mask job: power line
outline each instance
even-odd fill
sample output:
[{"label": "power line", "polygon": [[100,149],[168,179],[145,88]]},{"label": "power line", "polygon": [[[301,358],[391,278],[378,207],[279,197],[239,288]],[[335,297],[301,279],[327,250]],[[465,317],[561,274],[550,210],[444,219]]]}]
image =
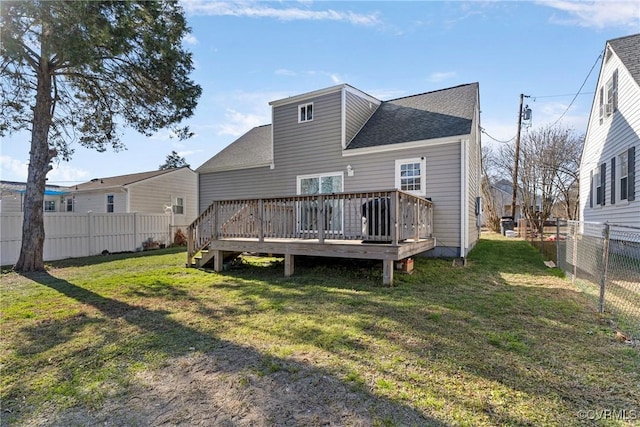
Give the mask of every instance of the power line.
[{"label": "power line", "polygon": [[[548,98],[554,98],[572,96],[576,95],[572,93],[571,93],[569,94],[547,95],[539,96],[531,96],[532,99],[533,97],[534,103],[537,99]],[[578,93],[578,95],[586,95],[593,94],[596,92],[581,92],[583,93]]]},{"label": "power line", "polygon": [[595,67],[603,56],[604,50],[598,55],[598,56],[596,60],[590,70],[579,89],[572,100],[569,105],[559,118],[549,127],[554,127],[565,115],[571,107],[575,101],[576,99],[580,94],[584,86],[589,78]]},{"label": "power line", "polygon": [[481,127],[481,132],[486,135],[493,140],[500,143],[508,143],[514,140],[515,138],[515,136],[508,140],[499,140],[487,133],[485,129]]}]

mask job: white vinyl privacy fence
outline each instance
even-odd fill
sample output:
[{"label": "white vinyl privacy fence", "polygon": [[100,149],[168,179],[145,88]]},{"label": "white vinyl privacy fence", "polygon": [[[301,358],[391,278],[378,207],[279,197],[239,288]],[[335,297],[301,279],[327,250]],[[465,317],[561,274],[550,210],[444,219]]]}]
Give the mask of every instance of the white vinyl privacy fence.
[{"label": "white vinyl privacy fence", "polygon": [[[172,242],[170,231],[171,216],[162,214],[126,213],[110,213],[106,214],[88,213],[81,214],[67,213],[45,213],[44,218],[45,235],[44,252],[44,260],[48,261],[101,254],[105,250],[112,252],[122,252],[143,250],[143,242],[150,240],[168,245]],[[0,265],[13,265],[17,260],[20,253],[23,213],[2,213],[0,217]]]}]

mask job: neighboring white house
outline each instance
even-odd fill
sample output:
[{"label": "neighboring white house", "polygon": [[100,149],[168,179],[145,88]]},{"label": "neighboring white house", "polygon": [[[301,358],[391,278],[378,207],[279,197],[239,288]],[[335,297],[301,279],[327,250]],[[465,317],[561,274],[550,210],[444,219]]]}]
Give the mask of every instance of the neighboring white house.
[{"label": "neighboring white house", "polygon": [[[5,213],[22,212],[24,204],[24,197],[26,190],[26,183],[22,182],[4,181],[0,181],[0,213]],[[66,187],[51,185],[46,185],[45,190],[43,209],[46,212],[64,212],[68,209],[66,202],[70,189]]]},{"label": "neighboring white house", "polygon": [[137,173],[112,177],[96,178],[70,188],[70,194],[68,195],[69,211],[80,213],[90,212],[99,213],[128,213],[132,212],[149,213],[165,213],[173,215],[172,225],[185,226],[191,223],[197,216],[198,178],[196,173],[188,167],[177,168]]},{"label": "neighboring white house", "polygon": [[636,189],[640,187],[640,177],[638,173],[638,158],[640,150],[640,33],[607,41],[584,144],[580,169],[580,204],[581,220],[589,222],[598,222],[640,227],[640,202],[636,196]]}]

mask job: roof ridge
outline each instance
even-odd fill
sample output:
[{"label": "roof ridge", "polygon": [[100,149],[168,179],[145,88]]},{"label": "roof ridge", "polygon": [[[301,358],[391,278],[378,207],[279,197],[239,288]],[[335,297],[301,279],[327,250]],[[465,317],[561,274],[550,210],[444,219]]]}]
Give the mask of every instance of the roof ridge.
[{"label": "roof ridge", "polygon": [[607,44],[608,43],[632,37],[636,37],[640,36],[640,33],[635,33],[637,34],[633,34],[619,37],[607,40]]},{"label": "roof ridge", "polygon": [[467,86],[476,85],[480,84],[477,82],[473,82],[471,83],[467,83],[454,86],[447,88],[440,89],[411,95],[408,95],[384,101],[382,102],[388,102],[395,101],[403,99],[408,98],[419,96],[436,93],[444,91],[450,90]]}]

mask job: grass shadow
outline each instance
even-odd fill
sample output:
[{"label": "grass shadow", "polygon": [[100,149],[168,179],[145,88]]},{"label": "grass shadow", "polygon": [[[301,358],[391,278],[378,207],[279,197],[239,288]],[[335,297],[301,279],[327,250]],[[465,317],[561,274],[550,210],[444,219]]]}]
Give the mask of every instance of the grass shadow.
[{"label": "grass shadow", "polygon": [[[327,384],[329,393],[349,395],[352,403],[368,408],[356,416],[362,425],[373,425],[375,420],[384,420],[380,425],[426,425],[443,426],[447,425],[425,415],[404,404],[362,390],[350,394],[351,385],[328,372],[308,364],[264,354],[254,348],[236,344],[177,320],[175,308],[153,309],[109,298],[48,273],[23,275],[27,279],[53,290],[77,302],[79,314],[24,326],[18,332],[18,336],[29,338],[18,350],[21,361],[5,364],[3,371],[23,370],[29,374],[4,384],[2,396],[3,408],[2,426],[31,422],[33,406],[47,411],[46,417],[48,425],[65,425],[114,423],[118,425],[181,424],[197,418],[210,417],[211,404],[193,401],[193,406],[179,406],[185,399],[181,392],[188,394],[203,368],[211,371],[212,378],[248,378],[253,395],[242,395],[240,404],[251,407],[258,420],[273,420],[275,425],[296,425],[299,414],[284,415],[282,410],[295,400],[306,399],[318,406],[318,384],[307,383],[303,372]],[[186,388],[158,394],[146,389],[135,412],[124,411],[119,405],[132,409],[127,390],[143,390],[145,386],[137,382],[135,374],[141,363],[159,370],[173,359],[188,360],[198,354],[203,358],[186,373],[178,365],[169,373]],[[235,407],[220,407],[218,423],[232,422]],[[173,292],[156,292],[163,284],[156,284],[151,288],[155,296],[164,298],[179,295]],[[292,381],[297,384],[298,396],[276,392],[290,386]],[[79,340],[82,330],[90,331],[90,339]],[[204,384],[199,393],[211,393]],[[335,410],[350,411],[349,407],[339,406]],[[254,398],[256,394],[264,394],[262,401]],[[54,401],[62,406],[56,412]],[[193,375],[192,382],[181,382]],[[164,408],[160,413],[155,408]]]}]

